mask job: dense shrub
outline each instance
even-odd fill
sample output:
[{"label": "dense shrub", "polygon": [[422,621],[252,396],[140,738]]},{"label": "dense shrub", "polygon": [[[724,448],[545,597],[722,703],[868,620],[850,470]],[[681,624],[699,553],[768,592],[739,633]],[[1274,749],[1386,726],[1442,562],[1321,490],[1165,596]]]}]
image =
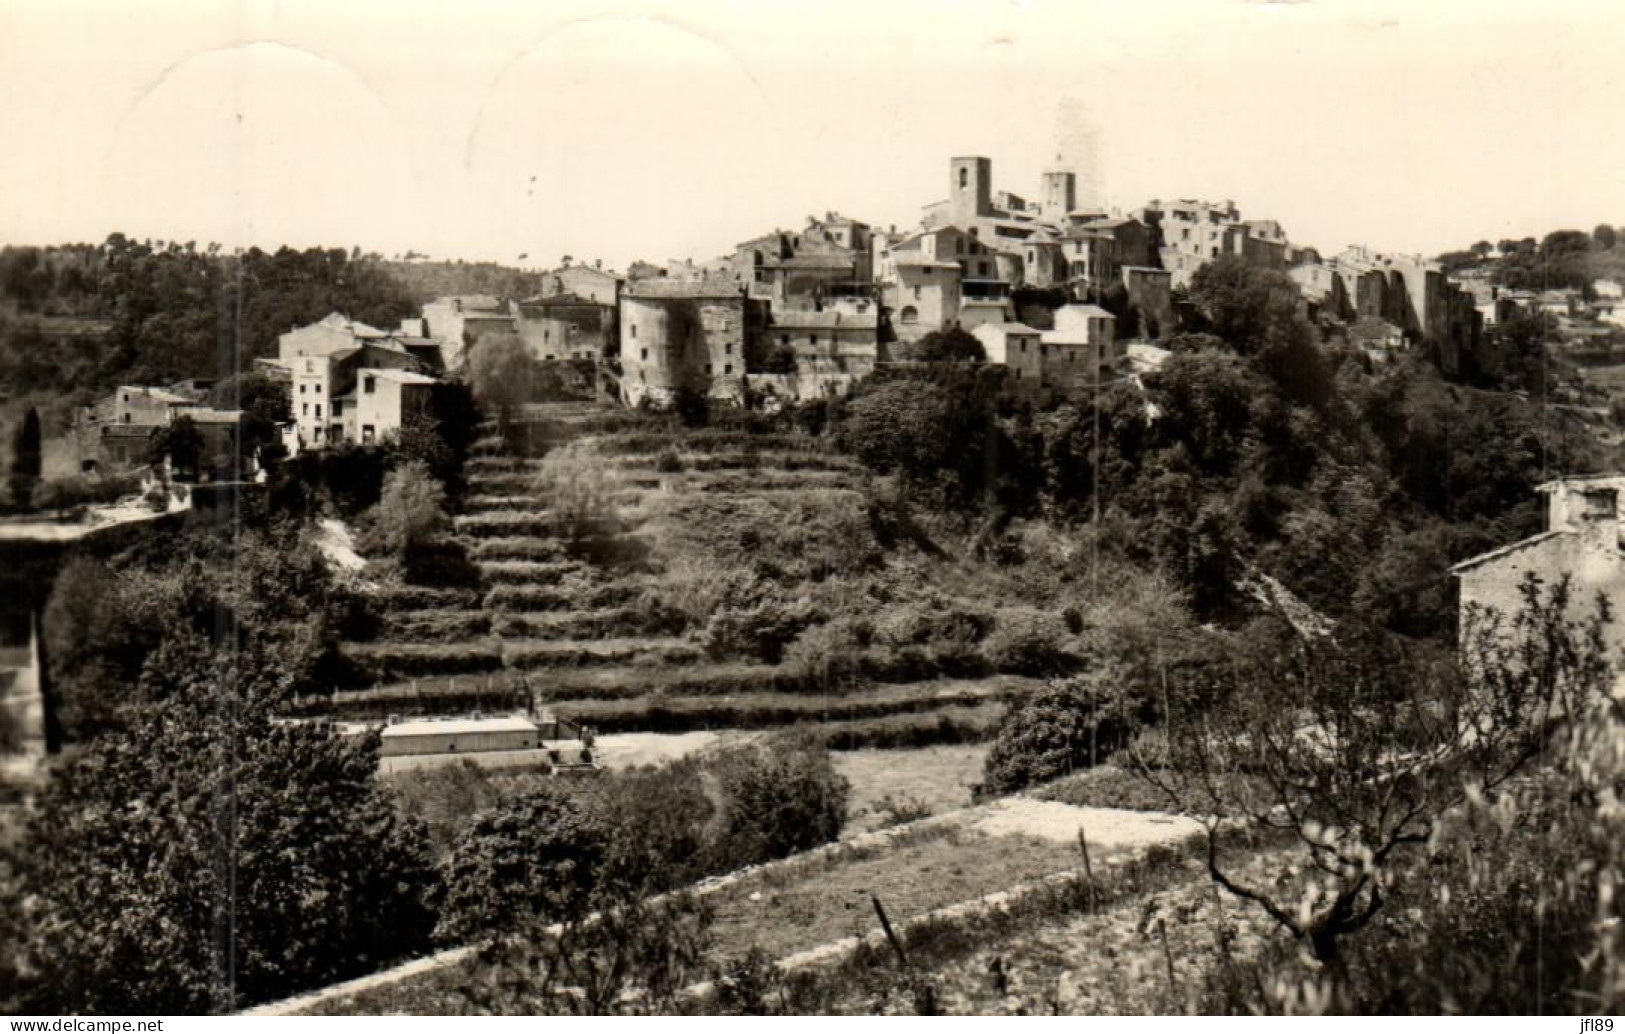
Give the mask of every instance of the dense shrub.
[{"label": "dense shrub", "polygon": [[1025,608],[1006,608],[999,612],[995,626],[983,644],[985,655],[990,665],[997,671],[1034,676],[1052,676],[1066,674],[1077,669],[1081,660],[1068,645],[1065,622],[1059,617],[1046,612]]},{"label": "dense shrub", "polygon": [[348,737],[320,724],[276,724],[235,675],[252,661],[244,655],[209,657],[206,648],[165,672],[170,697],[128,729],[109,734],[64,757],[36,805],[22,849],[32,980],[26,1013],[220,1013],[365,973],[427,946],[432,876],[421,826],[399,818],[376,784],[377,738]]},{"label": "dense shrub", "polygon": [[139,492],[141,480],[139,473],[118,476],[102,477],[82,475],[38,481],[33,484],[31,495],[32,506],[39,510],[61,510],[83,505],[109,503]]},{"label": "dense shrub", "polygon": [[721,751],[709,766],[720,786],[723,831],[718,841],[708,846],[713,871],[724,871],[792,854],[835,839],[846,820],[850,785],[835,770],[824,746],[804,737],[783,735]]},{"label": "dense shrub", "polygon": [[805,629],[824,617],[804,598],[788,603],[775,599],[766,600],[750,608],[723,608],[713,614],[703,630],[702,641],[707,653],[715,659],[742,658],[777,664],[783,659],[786,647]]},{"label": "dense shrub", "polygon": [[457,841],[444,868],[445,895],[436,938],[454,943],[474,936],[561,918],[580,911],[595,884],[608,844],[608,831],[600,818],[558,785],[543,784],[505,801],[477,817]]},{"label": "dense shrub", "polygon": [[388,473],[384,478],[379,503],[366,514],[362,535],[362,549],[367,553],[403,557],[432,541],[448,529],[445,488],[422,462],[412,461]]},{"label": "dense shrub", "polygon": [[1010,793],[1099,763],[1127,745],[1137,726],[1131,712],[1126,710],[1121,696],[1097,677],[1080,677],[1052,683],[1008,711],[985,763],[985,788],[992,793]]}]

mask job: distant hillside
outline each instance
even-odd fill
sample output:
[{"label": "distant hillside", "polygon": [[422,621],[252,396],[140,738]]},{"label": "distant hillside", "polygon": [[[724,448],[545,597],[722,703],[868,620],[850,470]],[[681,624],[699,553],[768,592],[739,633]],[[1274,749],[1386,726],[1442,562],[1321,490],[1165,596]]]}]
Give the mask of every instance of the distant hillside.
[{"label": "distant hillside", "polygon": [[461,261],[409,261],[392,260],[382,263],[385,269],[418,304],[449,295],[486,294],[502,299],[531,298],[540,291],[543,274],[488,262],[469,263]]},{"label": "distant hillside", "polygon": [[419,300],[382,258],[355,250],[312,248],[225,254],[214,244],[200,250],[194,242],[135,241],[116,233],[100,244],[0,248],[0,395],[45,394],[106,389],[121,382],[165,383],[188,377],[220,377],[274,351],[278,334],[337,311],[378,326],[393,326],[418,310]]}]

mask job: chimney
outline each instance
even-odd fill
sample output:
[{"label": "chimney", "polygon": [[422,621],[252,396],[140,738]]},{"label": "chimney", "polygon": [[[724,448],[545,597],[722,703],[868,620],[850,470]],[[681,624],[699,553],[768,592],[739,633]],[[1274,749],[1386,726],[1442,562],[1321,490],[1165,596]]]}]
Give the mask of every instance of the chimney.
[{"label": "chimney", "polygon": [[594,259],[594,269],[602,269],[602,259]]}]

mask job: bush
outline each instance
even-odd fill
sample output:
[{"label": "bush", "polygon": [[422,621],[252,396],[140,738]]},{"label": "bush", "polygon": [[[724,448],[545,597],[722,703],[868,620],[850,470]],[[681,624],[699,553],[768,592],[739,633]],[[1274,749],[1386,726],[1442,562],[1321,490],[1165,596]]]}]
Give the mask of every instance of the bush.
[{"label": "bush", "polygon": [[985,765],[985,789],[992,793],[1009,793],[1098,764],[1128,744],[1138,725],[1118,694],[1095,678],[1079,678],[1053,682],[1006,713]]},{"label": "bush", "polygon": [[1042,611],[1025,608],[1000,610],[994,629],[982,645],[986,658],[996,671],[1033,676],[1055,676],[1069,673],[1077,669],[1081,661],[1067,646],[1066,627],[1062,619]]},{"label": "bush", "polygon": [[825,747],[808,737],[786,734],[723,750],[708,767],[714,772],[720,786],[724,831],[710,847],[710,868],[714,871],[726,871],[804,851],[837,838],[846,820],[850,785],[835,770]]},{"label": "bush", "polygon": [[445,898],[436,938],[452,944],[479,935],[570,917],[579,912],[595,884],[609,838],[603,821],[557,785],[547,784],[505,801],[479,816],[458,839],[444,870]]},{"label": "bush", "polygon": [[413,460],[385,475],[380,502],[368,513],[364,541],[364,551],[402,557],[427,544],[446,531],[449,524],[445,509],[446,500],[444,486],[431,475],[427,465]]},{"label": "bush", "polygon": [[804,598],[788,603],[775,599],[766,600],[749,609],[723,608],[712,615],[704,630],[702,641],[707,652],[713,659],[742,658],[777,664],[783,659],[787,646],[808,627],[825,617]]},{"label": "bush", "polygon": [[31,505],[37,510],[62,510],[85,505],[110,503],[140,491],[140,476],[135,474],[112,477],[95,477],[84,475],[38,481],[32,485]]},{"label": "bush", "polygon": [[669,448],[662,451],[656,459],[655,468],[659,473],[675,473],[685,471],[685,464],[681,457],[674,449]]}]

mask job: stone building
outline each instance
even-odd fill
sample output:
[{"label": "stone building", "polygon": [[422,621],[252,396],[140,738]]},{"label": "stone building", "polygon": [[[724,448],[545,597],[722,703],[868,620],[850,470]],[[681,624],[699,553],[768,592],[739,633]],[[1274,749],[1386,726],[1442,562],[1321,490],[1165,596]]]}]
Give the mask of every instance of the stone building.
[{"label": "stone building", "polygon": [[773,372],[749,371],[750,388],[769,393],[781,399],[805,400],[846,395],[857,381],[873,372],[878,356],[879,313],[872,308],[866,312],[788,310],[772,314],[765,336],[769,351],[789,350],[794,356],[794,370]]},{"label": "stone building", "polygon": [[1520,588],[1529,573],[1539,577],[1548,588],[1564,575],[1571,579],[1570,613],[1575,620],[1584,620],[1594,614],[1597,595],[1609,598],[1614,613],[1603,631],[1611,652],[1625,645],[1625,608],[1619,604],[1625,595],[1625,550],[1622,545],[1620,497],[1625,490],[1625,473],[1561,478],[1541,485],[1536,490],[1547,496],[1547,531],[1460,562],[1450,569],[1459,586],[1459,605],[1464,618],[1473,607],[1496,610],[1508,621],[1522,608]]},{"label": "stone building", "polygon": [[1019,357],[1037,357],[1041,331],[1018,322],[989,323],[975,327],[971,332],[983,346],[989,364],[1010,366],[1013,372],[1020,368]]},{"label": "stone building", "polygon": [[[1010,370],[1008,386],[1015,394],[1044,401],[1093,388],[1114,379],[1122,351],[1115,340],[1115,318],[1107,311],[1095,305],[1069,304],[1055,310],[1055,329],[1040,332],[1020,324],[987,325],[974,332],[989,351],[989,362],[1001,362]],[[1002,353],[1002,359],[994,359],[995,349]]]},{"label": "stone building", "polygon": [[1177,329],[1172,297],[1172,278],[1168,271],[1156,267],[1129,265],[1120,269],[1129,304],[1139,317],[1139,337],[1155,340],[1173,335]]},{"label": "stone building", "polygon": [[958,318],[962,300],[961,285],[962,270],[958,263],[933,259],[922,253],[907,252],[888,261],[889,277],[880,283],[881,304],[890,315],[893,330],[899,340],[912,343],[930,332],[950,327]]},{"label": "stone building", "polygon": [[587,297],[565,294],[534,298],[513,303],[512,308],[516,329],[528,352],[535,358],[544,360],[585,359],[595,360],[616,354],[618,326],[617,310],[614,304],[606,305]]},{"label": "stone building", "polygon": [[318,322],[293,329],[279,336],[278,359],[285,367],[296,359],[308,356],[323,356],[357,347],[363,343],[383,341],[389,337],[387,332],[347,317],[335,311]]},{"label": "stone building", "polygon": [[489,295],[444,296],[422,306],[423,321],[428,337],[440,345],[446,370],[458,370],[464,365],[468,350],[483,336],[490,333],[511,333],[516,331],[516,319],[499,300]]},{"label": "stone building", "polygon": [[704,280],[654,278],[630,282],[622,292],[620,309],[621,395],[624,404],[635,407],[646,400],[655,405],[668,405],[679,391],[687,388],[714,398],[742,401],[748,350],[753,355],[760,345],[768,314],[765,304],[748,299],[744,286],[727,277]]},{"label": "stone building", "polygon": [[624,278],[612,271],[603,269],[601,263],[590,265],[567,263],[559,268],[543,274],[543,285],[537,296],[544,297],[571,295],[602,306],[615,307]]},{"label": "stone building", "polygon": [[[346,442],[371,443],[400,428],[406,418],[426,405],[433,378],[427,375],[424,364],[403,349],[371,344],[327,355],[300,357],[291,368],[290,397],[293,421],[283,438],[290,454]],[[413,378],[382,377],[393,371],[416,374]],[[358,395],[358,382],[364,388]]]}]

